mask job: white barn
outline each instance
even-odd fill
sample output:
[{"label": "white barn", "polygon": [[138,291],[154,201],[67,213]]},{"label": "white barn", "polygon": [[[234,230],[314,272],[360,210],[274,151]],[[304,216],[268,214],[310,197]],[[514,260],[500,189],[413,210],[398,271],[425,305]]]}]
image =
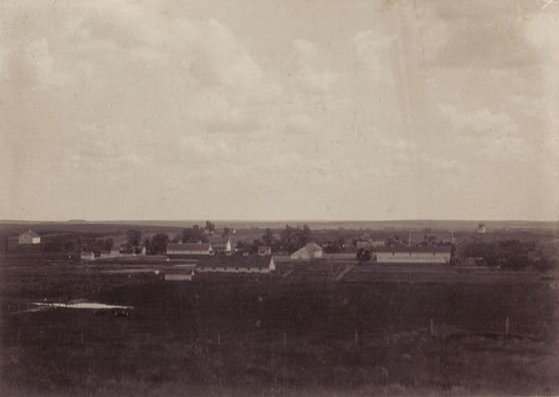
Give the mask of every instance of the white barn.
[{"label": "white barn", "polygon": [[451,246],[446,245],[444,246],[422,247],[412,247],[402,246],[381,248],[376,251],[376,263],[405,263],[428,264],[448,264],[451,259]]},{"label": "white barn", "polygon": [[252,255],[248,256],[242,255],[217,255],[212,257],[202,258],[198,261],[196,268],[196,273],[269,273],[274,272],[276,268],[272,255],[266,256]]},{"label": "white barn", "polygon": [[204,256],[208,256],[213,254],[213,250],[211,244],[207,243],[170,243],[167,247],[167,256],[171,257],[180,258]]}]

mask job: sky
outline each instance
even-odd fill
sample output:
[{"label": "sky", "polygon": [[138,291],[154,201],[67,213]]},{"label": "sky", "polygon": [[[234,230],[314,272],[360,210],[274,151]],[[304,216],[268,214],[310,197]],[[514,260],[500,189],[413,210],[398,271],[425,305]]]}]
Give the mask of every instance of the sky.
[{"label": "sky", "polygon": [[448,219],[495,220],[559,220],[559,0],[450,1],[446,0],[262,0],[216,1],[2,0],[0,4],[0,219],[45,220],[173,219],[328,220]]}]

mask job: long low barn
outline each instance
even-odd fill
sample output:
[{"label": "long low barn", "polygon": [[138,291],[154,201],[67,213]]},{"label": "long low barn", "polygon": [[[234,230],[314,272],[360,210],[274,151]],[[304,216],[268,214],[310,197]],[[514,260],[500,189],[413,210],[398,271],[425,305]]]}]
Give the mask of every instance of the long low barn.
[{"label": "long low barn", "polygon": [[446,246],[420,247],[409,247],[403,246],[378,248],[376,252],[376,263],[414,263],[437,264],[446,264],[450,262],[451,258],[451,246]]},{"label": "long low barn", "polygon": [[222,255],[216,255],[216,256],[201,258],[198,262],[196,268],[196,273],[209,273],[213,272],[230,273],[269,273],[276,270],[275,264],[272,256],[263,256],[253,255],[249,256],[237,255],[230,256]]},{"label": "long low barn", "polygon": [[168,243],[166,254],[171,258],[183,258],[201,256],[208,256],[214,253],[211,246],[209,243]]}]

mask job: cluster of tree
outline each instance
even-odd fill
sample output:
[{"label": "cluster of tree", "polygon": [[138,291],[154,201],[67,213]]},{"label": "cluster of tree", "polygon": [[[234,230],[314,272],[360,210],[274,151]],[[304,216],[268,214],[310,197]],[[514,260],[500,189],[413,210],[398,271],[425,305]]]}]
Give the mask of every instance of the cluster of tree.
[{"label": "cluster of tree", "polygon": [[147,253],[155,255],[161,255],[165,254],[167,250],[167,246],[169,242],[169,236],[165,233],[159,233],[154,235],[151,239],[146,239],[145,244]]},{"label": "cluster of tree", "polygon": [[89,236],[68,235],[64,235],[60,235],[44,237],[42,244],[42,249],[44,252],[55,253],[63,253],[68,254],[77,253],[80,251],[89,251],[96,252],[109,251],[114,247],[114,242],[112,238],[97,238]]},{"label": "cluster of tree", "polygon": [[341,237],[334,241],[327,241],[322,244],[323,249],[325,253],[341,253],[345,252],[345,248],[346,244],[345,239]]},{"label": "cluster of tree", "polygon": [[311,237],[312,233],[310,227],[305,224],[303,225],[297,225],[296,227],[292,227],[288,225],[280,232],[280,238],[279,243],[280,249],[288,252],[292,252],[302,247],[311,241]]},{"label": "cluster of tree", "polygon": [[372,259],[373,255],[371,251],[371,250],[362,248],[358,250],[356,254],[356,257],[360,263],[368,262]]},{"label": "cluster of tree", "polygon": [[545,258],[535,259],[536,244],[532,241],[524,242],[517,240],[504,240],[493,242],[472,242],[464,246],[462,250],[462,256],[469,257],[483,258],[484,263],[488,266],[493,267],[499,267],[507,269],[514,269],[518,270],[530,267],[538,268],[543,270],[552,266],[552,262]]},{"label": "cluster of tree", "polygon": [[292,252],[297,250],[311,241],[312,232],[309,226],[305,224],[294,227],[287,225],[278,233],[274,233],[273,229],[267,228],[261,237],[250,242],[244,241],[237,241],[237,250],[249,253],[257,253],[260,246],[267,246],[271,248],[273,252],[283,251]]},{"label": "cluster of tree", "polygon": [[[174,237],[173,242],[193,243],[200,242],[208,242],[208,237],[214,234],[216,230],[216,224],[210,221],[206,221],[204,227],[200,227],[200,226],[196,224],[189,228],[183,229],[181,237]],[[227,236],[232,234],[232,229],[228,227],[224,227],[223,232],[223,236]]]},{"label": "cluster of tree", "polygon": [[142,234],[140,230],[131,229],[126,231],[126,244],[122,245],[120,249],[123,253],[127,254],[136,253],[141,253],[140,243],[141,245]]},{"label": "cluster of tree", "polygon": [[[44,252],[55,253],[73,253],[78,251],[80,245],[78,239],[74,236],[60,235],[58,236],[51,236],[42,239],[42,249]],[[104,245],[104,241],[100,241],[96,244],[102,246]],[[92,241],[95,242],[95,240]]]},{"label": "cluster of tree", "polygon": [[[112,238],[98,239],[83,239],[83,237],[80,241],[80,247],[81,251],[87,251],[98,252],[109,251],[113,249],[114,242]],[[74,251],[75,247],[74,242],[70,240],[66,242],[66,247]]]},{"label": "cluster of tree", "polygon": [[205,229],[200,227],[199,225],[195,225],[190,228],[183,229],[182,234],[182,242],[184,243],[207,242],[208,240],[207,235],[206,237]]}]

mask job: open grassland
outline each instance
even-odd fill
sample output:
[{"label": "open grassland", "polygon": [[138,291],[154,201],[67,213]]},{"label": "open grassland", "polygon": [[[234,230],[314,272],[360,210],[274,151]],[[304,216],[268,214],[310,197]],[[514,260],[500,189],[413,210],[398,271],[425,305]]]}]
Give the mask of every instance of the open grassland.
[{"label": "open grassland", "polygon": [[[366,274],[384,274],[379,269],[354,267],[341,281],[332,282],[347,264],[296,270],[286,265],[277,275],[198,280],[191,283],[168,283],[151,274],[104,274],[105,266],[85,266],[62,260],[11,262],[1,268],[1,394],[17,396],[52,395],[134,396],[139,395],[294,395],[400,395],[559,394],[559,357],[557,347],[558,293],[549,283],[521,277],[505,282],[432,282],[383,280]],[[44,299],[53,300],[85,298],[100,302],[135,306],[129,317],[115,316],[111,313],[58,310],[19,314],[31,302]],[[507,316],[510,324],[508,338],[504,335]],[[361,272],[368,282],[355,282]]]}]

